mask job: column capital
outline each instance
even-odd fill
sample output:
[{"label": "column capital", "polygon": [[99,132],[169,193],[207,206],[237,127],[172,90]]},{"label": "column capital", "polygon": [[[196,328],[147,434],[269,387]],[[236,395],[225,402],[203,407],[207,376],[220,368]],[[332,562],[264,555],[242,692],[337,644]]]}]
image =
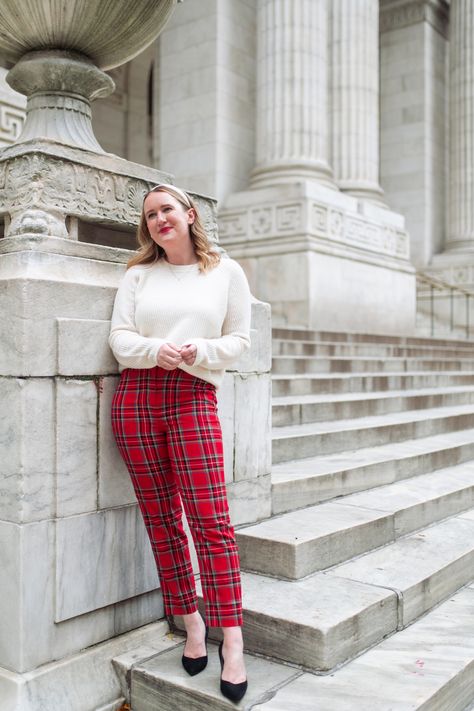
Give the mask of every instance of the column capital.
[{"label": "column capital", "polygon": [[445,37],[448,35],[449,13],[449,4],[448,0],[380,0],[380,32],[382,33],[413,25],[422,22],[426,22],[434,27],[439,33]]}]

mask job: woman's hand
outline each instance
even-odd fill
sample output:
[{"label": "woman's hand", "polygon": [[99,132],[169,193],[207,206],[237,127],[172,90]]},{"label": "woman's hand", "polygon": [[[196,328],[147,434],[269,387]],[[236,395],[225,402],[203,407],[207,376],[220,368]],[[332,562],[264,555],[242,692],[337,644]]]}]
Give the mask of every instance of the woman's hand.
[{"label": "woman's hand", "polygon": [[184,345],[181,349],[181,356],[184,363],[189,366],[193,365],[196,357],[197,351],[197,346],[193,344]]},{"label": "woman's hand", "polygon": [[183,360],[180,348],[174,344],[170,343],[165,343],[159,348],[157,359],[157,365],[167,370],[175,370]]}]

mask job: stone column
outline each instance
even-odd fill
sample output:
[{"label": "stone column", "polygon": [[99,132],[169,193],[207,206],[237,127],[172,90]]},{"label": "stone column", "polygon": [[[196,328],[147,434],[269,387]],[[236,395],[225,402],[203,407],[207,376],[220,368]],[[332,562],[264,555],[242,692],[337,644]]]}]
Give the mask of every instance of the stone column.
[{"label": "stone column", "polygon": [[380,201],[381,189],[379,185],[379,34],[378,25],[379,5],[378,0],[334,0],[331,4],[331,32],[332,106],[331,115],[332,137],[332,165],[337,183],[341,189],[359,197]]},{"label": "stone column", "polygon": [[257,26],[258,36],[256,167],[253,172],[252,186],[265,186],[302,178],[308,178],[331,184],[331,173],[328,162],[327,119],[327,0],[259,0]]},{"label": "stone column", "polygon": [[450,144],[448,224],[446,249],[474,250],[474,156],[473,152],[474,128],[474,6],[471,0],[452,0],[450,12],[450,117]]}]

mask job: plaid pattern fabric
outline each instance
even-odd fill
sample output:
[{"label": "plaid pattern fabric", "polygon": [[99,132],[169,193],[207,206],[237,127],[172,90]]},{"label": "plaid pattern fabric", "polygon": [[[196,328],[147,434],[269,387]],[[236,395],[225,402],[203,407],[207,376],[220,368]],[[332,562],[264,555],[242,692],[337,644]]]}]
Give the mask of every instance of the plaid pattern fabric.
[{"label": "plaid pattern fabric", "polygon": [[233,528],[230,522],[224,476],[222,435],[217,413],[215,386],[178,369],[168,371],[157,366],[151,369],[124,369],[112,403],[112,426],[118,447],[129,471],[150,540],[160,577],[166,614],[188,614],[197,610],[197,599],[187,539],[182,522],[182,507],[186,514],[196,548],[206,609],[206,621],[209,626],[238,626],[242,624],[242,610],[239,557]]}]

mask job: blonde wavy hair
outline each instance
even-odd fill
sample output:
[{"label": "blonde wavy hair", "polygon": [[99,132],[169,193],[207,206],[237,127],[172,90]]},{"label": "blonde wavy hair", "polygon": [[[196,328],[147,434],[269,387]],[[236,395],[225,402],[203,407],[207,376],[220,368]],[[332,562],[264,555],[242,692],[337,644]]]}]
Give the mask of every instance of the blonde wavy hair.
[{"label": "blonde wavy hair", "polygon": [[127,262],[127,269],[136,265],[151,265],[165,258],[165,252],[151,237],[146,222],[144,210],[144,203],[147,197],[153,192],[166,192],[177,200],[182,206],[185,211],[193,209],[195,214],[195,220],[189,227],[190,235],[201,272],[205,272],[215,267],[220,261],[220,254],[215,251],[206,233],[196,206],[189,195],[176,186],[165,184],[160,184],[150,189],[144,197],[140,219],[137,231],[138,252]]}]

